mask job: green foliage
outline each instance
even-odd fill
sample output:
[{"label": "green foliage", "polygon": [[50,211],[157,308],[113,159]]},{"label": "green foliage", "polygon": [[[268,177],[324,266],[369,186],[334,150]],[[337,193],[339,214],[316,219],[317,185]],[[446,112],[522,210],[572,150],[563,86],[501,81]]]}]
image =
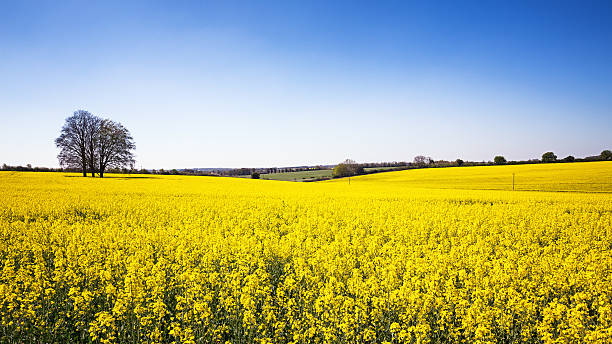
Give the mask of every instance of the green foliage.
[{"label": "green foliage", "polygon": [[260,179],[260,173],[256,172],[254,172],[251,174],[251,178],[254,179]]},{"label": "green foliage", "polygon": [[542,162],[554,162],[557,160],[557,156],[552,152],[547,152],[542,155]]},{"label": "green foliage", "polygon": [[495,156],[494,159],[494,163],[498,165],[501,165],[506,163],[508,161],[502,156]]},{"label": "green foliage", "polygon": [[608,150],[605,150],[601,152],[600,156],[602,160],[612,160],[612,151]]},{"label": "green foliage", "polygon": [[333,170],[332,175],[334,178],[345,177],[352,175],[351,169],[349,165],[342,163],[337,165],[336,165]]},{"label": "green foliage", "polygon": [[332,172],[332,178],[346,177],[355,175],[364,174],[364,168],[358,164],[354,161],[347,158],[344,162],[339,164],[335,166]]},{"label": "green foliage", "polygon": [[309,181],[329,179],[332,178],[332,169],[322,169],[320,170],[314,170],[291,172],[267,173],[260,175],[260,179],[272,180],[293,181]]}]

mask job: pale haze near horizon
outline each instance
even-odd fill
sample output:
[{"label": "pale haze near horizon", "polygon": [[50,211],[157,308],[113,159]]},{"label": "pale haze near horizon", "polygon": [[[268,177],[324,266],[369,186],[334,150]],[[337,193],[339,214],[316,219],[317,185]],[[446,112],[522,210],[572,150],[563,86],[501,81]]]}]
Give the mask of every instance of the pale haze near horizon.
[{"label": "pale haze near horizon", "polygon": [[79,108],[123,123],[132,132],[136,145],[137,168],[260,167],[332,164],[350,157],[358,162],[411,161],[418,154],[446,160],[492,160],[494,155],[503,155],[509,160],[539,158],[544,151],[554,151],[559,157],[596,155],[612,146],[612,112],[612,15],[610,3],[567,3],[465,4],[407,5],[400,3],[307,2],[302,4],[238,2],[207,3],[121,2],[23,2],[0,4],[0,164],[58,167],[54,142],[65,119]]}]

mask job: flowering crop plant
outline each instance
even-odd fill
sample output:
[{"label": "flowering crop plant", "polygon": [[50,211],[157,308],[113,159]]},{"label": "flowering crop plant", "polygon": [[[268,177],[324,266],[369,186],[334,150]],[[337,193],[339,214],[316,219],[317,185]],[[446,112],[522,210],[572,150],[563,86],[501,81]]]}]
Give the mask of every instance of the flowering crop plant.
[{"label": "flowering crop plant", "polygon": [[424,169],[384,173],[316,183],[305,183],[196,176],[111,175],[103,179],[83,178],[71,173],[0,172],[0,343],[442,343],[455,342],[478,343],[612,343],[612,162],[585,163]]}]

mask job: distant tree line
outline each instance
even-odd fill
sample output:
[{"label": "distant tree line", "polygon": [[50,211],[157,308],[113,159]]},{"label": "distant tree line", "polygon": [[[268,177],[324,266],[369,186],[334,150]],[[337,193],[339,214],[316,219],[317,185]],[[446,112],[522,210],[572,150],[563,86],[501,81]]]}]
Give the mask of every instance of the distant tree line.
[{"label": "distant tree line", "polygon": [[61,129],[60,135],[55,141],[56,146],[60,149],[58,156],[60,166],[71,169],[79,169],[86,178],[88,171],[94,178],[96,173],[102,178],[108,169],[127,169],[128,165],[133,171],[135,143],[129,131],[120,123],[107,119],[100,118],[84,110],[76,110],[71,117],[67,118],[64,125]]},{"label": "distant tree line", "polygon": [[[465,161],[459,158],[454,161],[436,160],[430,157],[421,155],[414,157],[413,161],[364,163],[357,163],[353,160],[348,159],[336,165],[326,165],[274,168],[245,168],[210,170],[205,171],[196,169],[173,169],[169,170],[161,169],[141,169],[137,170],[133,168],[133,160],[126,160],[130,168],[125,165],[118,164],[105,167],[102,173],[107,172],[116,173],[175,175],[210,176],[259,176],[263,174],[307,171],[318,170],[328,170],[333,168],[332,174],[334,178],[388,171],[390,167],[394,170],[470,166],[512,165],[550,163],[590,162],[595,161],[612,161],[612,151],[604,150],[599,155],[576,158],[570,155],[560,160],[554,152],[545,152],[540,159],[535,159],[515,161],[509,161],[503,156],[499,155],[494,157],[493,161]],[[79,163],[65,165],[60,168],[33,167],[29,164],[25,166],[10,166],[4,163],[0,169],[6,171],[64,172],[83,172],[82,160],[76,159]],[[97,173],[99,170],[86,167],[85,171]],[[320,180],[326,178],[318,178],[312,180]]]},{"label": "distant tree line", "polygon": [[[32,172],[72,172],[70,173],[78,172],[82,172],[81,168],[62,167],[58,168],[54,168],[34,166],[34,168],[30,163],[25,166],[21,165],[8,165],[4,163],[0,168],[0,170],[7,171]],[[127,174],[151,174],[151,171],[143,169],[139,170],[124,168],[109,168],[104,172],[108,173]]]},{"label": "distant tree line", "polygon": [[421,155],[414,157],[413,162],[397,162],[367,163],[357,164],[354,160],[348,159],[334,167],[332,177],[336,178],[389,171],[389,169],[374,169],[371,167],[396,167],[392,170],[416,169],[421,168],[434,168],[449,167],[472,166],[510,165],[549,163],[588,162],[597,161],[612,161],[612,151],[608,150],[604,150],[598,156],[590,156],[583,158],[576,158],[571,155],[559,160],[554,152],[545,152],[540,159],[534,159],[518,161],[507,161],[505,157],[500,155],[494,157],[493,161],[484,161],[480,162],[470,161],[465,161],[459,158],[454,161],[435,160],[430,157]]},{"label": "distant tree line", "polygon": [[612,161],[612,151],[608,150],[603,150],[599,155],[593,156],[588,156],[584,158],[576,158],[571,155],[569,155],[562,159],[558,159],[558,157],[555,153],[550,151],[542,154],[541,159],[534,159],[523,161],[508,161],[502,156],[496,156],[494,160],[494,164],[500,165],[504,164],[511,165],[526,164],[549,163],[559,163],[582,162],[605,161]]},{"label": "distant tree line", "polygon": [[77,169],[51,168],[45,167],[37,167],[39,166],[33,167],[30,163],[25,166],[19,165],[15,166],[7,165],[5,162],[0,168],[0,170],[7,171],[15,171],[38,172],[78,172],[80,171]]}]

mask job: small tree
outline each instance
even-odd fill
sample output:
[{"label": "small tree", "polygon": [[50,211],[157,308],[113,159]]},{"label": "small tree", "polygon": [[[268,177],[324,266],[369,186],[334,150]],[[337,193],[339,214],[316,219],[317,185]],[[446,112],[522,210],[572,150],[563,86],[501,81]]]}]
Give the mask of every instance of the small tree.
[{"label": "small tree", "polygon": [[542,162],[554,162],[557,160],[557,156],[552,152],[547,152],[542,155]]},{"label": "small tree", "polygon": [[612,160],[612,151],[608,150],[605,150],[601,152],[600,157],[603,160]]},{"label": "small tree", "polygon": [[506,163],[508,161],[502,156],[495,156],[494,159],[494,163],[497,165],[501,165]]},{"label": "small tree", "polygon": [[348,165],[341,163],[337,165],[336,165],[333,170],[332,173],[332,177],[334,178],[345,177],[350,175],[350,170]]},{"label": "small tree", "polygon": [[427,157],[422,155],[419,155],[414,157],[414,164],[421,167],[432,164],[434,162],[432,158],[431,157]]},{"label": "small tree", "polygon": [[355,161],[350,159],[346,159],[345,161],[335,166],[332,172],[332,176],[333,178],[353,176],[354,175],[363,174],[364,172],[363,167],[358,165]]},{"label": "small tree", "polygon": [[465,162],[461,159],[456,159],[456,161],[455,161],[457,165],[458,166],[462,166],[464,163]]},{"label": "small tree", "polygon": [[251,178],[254,179],[260,179],[260,173],[255,171],[253,173],[252,171]]},{"label": "small tree", "polygon": [[568,156],[563,159],[562,160],[562,161],[567,162],[573,162],[575,161],[575,157],[571,155]]},{"label": "small tree", "polygon": [[419,166],[423,166],[425,165],[426,157],[421,155],[417,155],[419,156],[415,156],[413,160],[414,164],[418,165]]}]

